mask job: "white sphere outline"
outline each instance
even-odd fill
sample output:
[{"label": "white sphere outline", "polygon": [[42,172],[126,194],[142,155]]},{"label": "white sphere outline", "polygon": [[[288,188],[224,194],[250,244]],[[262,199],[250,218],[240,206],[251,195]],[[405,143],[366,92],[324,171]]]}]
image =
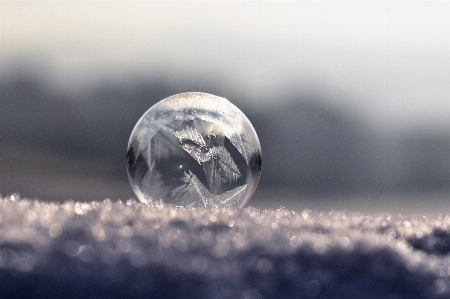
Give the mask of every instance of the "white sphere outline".
[{"label": "white sphere outline", "polygon": [[[190,92],[173,95],[160,101],[148,109],[137,122],[131,134],[127,150],[127,173],[132,189],[141,202],[157,204],[161,202],[172,205],[186,207],[196,206],[201,207],[213,207],[229,205],[241,208],[247,203],[253,194],[258,184],[261,171],[261,146],[256,132],[251,123],[241,110],[226,99],[210,94],[198,92]],[[182,185],[175,188],[162,179],[159,171],[165,167],[163,162],[176,157],[172,152],[181,151],[173,146],[178,142],[184,156],[188,153],[197,163],[203,167],[207,177],[206,183],[201,181],[203,176],[192,172],[183,163],[177,164],[176,168],[184,173],[177,183]],[[148,169],[142,179],[136,173],[140,163],[145,163]],[[220,140],[231,143],[237,151],[230,152]],[[232,155],[236,157],[238,151],[246,163],[246,167],[241,160],[236,162]],[[243,185],[221,192],[227,188],[231,188],[238,181]],[[206,138],[215,139],[208,144]],[[158,150],[151,150],[156,146]],[[197,196],[199,200],[193,200]]]}]

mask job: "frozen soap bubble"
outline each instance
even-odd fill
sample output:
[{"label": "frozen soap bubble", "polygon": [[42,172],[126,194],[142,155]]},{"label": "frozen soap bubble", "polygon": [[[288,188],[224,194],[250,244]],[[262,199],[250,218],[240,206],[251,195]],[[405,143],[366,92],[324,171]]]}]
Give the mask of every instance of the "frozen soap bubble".
[{"label": "frozen soap bubble", "polygon": [[184,93],[169,97],[152,106],[140,119],[134,128],[129,141],[127,155],[127,172],[132,187],[139,201],[156,203],[161,200],[166,204],[187,207],[214,207],[228,205],[242,208],[253,194],[259,180],[261,169],[261,150],[259,140],[253,127],[245,115],[226,99],[205,93]]}]

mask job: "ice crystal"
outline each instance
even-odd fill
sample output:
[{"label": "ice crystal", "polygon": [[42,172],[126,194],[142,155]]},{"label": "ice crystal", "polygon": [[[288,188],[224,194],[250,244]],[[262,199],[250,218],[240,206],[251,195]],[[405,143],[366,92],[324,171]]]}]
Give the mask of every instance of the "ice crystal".
[{"label": "ice crystal", "polygon": [[249,121],[241,111],[224,98],[202,93],[183,93],[164,99],[149,109],[137,123],[131,135],[128,147],[127,162],[128,175],[133,189],[140,201],[157,203],[161,200],[167,204],[189,207],[193,206],[208,207],[227,205],[242,207],[249,200],[257,185],[260,176],[261,152],[259,141],[255,131]]}]

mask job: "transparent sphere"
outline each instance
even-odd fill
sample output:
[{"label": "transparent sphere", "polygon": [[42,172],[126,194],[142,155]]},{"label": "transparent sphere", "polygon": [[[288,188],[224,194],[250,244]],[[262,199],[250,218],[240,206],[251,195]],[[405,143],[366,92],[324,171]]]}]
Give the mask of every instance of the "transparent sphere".
[{"label": "transparent sphere", "polygon": [[169,97],[152,106],[140,119],[133,130],[129,141],[127,155],[127,172],[132,187],[139,201],[156,203],[161,200],[166,204],[187,207],[214,207],[228,205],[242,208],[253,194],[259,180],[261,169],[261,150],[259,141],[253,126],[243,113],[226,99],[205,93],[184,93]]}]

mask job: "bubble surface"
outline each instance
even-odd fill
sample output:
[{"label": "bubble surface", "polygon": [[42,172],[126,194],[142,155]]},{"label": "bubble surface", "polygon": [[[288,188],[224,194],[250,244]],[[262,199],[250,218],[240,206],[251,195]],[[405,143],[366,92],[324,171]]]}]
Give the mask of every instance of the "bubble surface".
[{"label": "bubble surface", "polygon": [[129,141],[127,153],[127,171],[132,188],[140,201],[146,203],[157,203],[162,200],[165,204],[187,207],[213,207],[229,205],[242,208],[255,191],[261,173],[261,147],[255,131],[249,120],[239,109],[224,98],[204,93],[184,93],[169,97],[152,106],[140,119],[133,130]]}]

